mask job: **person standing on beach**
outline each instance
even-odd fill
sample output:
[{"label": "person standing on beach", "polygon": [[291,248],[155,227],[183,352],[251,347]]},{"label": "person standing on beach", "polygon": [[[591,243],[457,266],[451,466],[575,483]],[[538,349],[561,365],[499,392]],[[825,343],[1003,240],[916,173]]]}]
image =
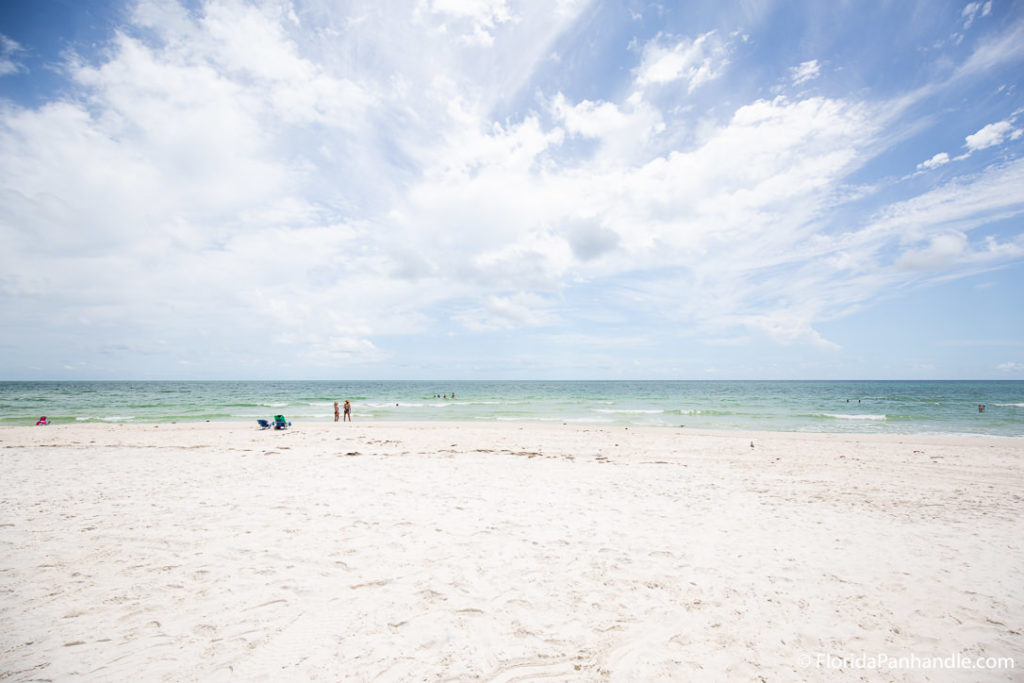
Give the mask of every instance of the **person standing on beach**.
[{"label": "person standing on beach", "polygon": [[345,400],[344,405],[344,421],[351,422],[351,406],[349,400]]},{"label": "person standing on beach", "polygon": [[339,421],[339,405],[337,401],[334,401],[334,420],[335,422]]}]

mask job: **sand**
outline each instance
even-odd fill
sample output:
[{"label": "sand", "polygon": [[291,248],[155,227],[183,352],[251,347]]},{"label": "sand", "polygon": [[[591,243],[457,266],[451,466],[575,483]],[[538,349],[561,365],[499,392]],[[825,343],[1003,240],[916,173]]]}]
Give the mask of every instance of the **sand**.
[{"label": "sand", "polygon": [[615,681],[1024,680],[1024,439],[790,434],[503,424],[302,423],[287,431],[260,431],[248,423],[21,427],[0,429],[0,680],[610,680]]}]

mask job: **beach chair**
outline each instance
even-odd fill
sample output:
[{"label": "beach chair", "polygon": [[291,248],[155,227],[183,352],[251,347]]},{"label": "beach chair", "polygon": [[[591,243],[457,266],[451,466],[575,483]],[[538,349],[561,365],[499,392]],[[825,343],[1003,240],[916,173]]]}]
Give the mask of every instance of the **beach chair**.
[{"label": "beach chair", "polygon": [[291,423],[287,421],[283,415],[275,415],[274,418],[274,429],[286,429],[291,426]]},{"label": "beach chair", "polygon": [[271,425],[269,421],[265,419],[258,419],[257,422],[261,429],[268,429],[272,426]]}]

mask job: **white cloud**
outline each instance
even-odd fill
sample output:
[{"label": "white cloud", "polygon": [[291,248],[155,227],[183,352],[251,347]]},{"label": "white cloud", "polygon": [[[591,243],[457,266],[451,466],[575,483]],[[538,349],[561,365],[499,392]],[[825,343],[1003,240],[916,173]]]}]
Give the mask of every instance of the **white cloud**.
[{"label": "white cloud", "polygon": [[[533,146],[532,164],[517,164],[518,171],[482,167],[474,175],[422,185],[410,194],[411,205],[402,214],[415,226],[443,225],[448,235],[459,235],[461,265],[452,262],[447,240],[436,247],[427,239],[416,248],[446,270],[471,267],[499,287],[510,288],[523,281],[548,290],[562,288],[567,277],[591,280],[633,271],[686,267],[694,274],[688,285],[650,283],[650,304],[699,321],[707,329],[733,326],[750,327],[788,343],[800,338],[827,346],[810,327],[811,313],[788,311],[785,305],[769,317],[750,313],[759,306],[761,282],[747,279],[756,268],[800,258],[811,221],[823,207],[820,194],[852,168],[858,147],[876,126],[858,106],[818,98],[796,102],[781,99],[757,102],[742,108],[699,147],[688,153],[675,152],[631,168],[609,163],[601,156],[575,167],[560,169],[541,162],[551,145]],[[563,96],[552,107],[569,131],[612,136],[624,127],[622,108],[611,103],[568,103]],[[670,292],[691,292],[695,285],[706,294],[694,301]],[[481,327],[480,316],[459,320]],[[423,233],[410,229],[405,233],[414,241]],[[510,132],[500,129],[490,137],[502,138]],[[466,259],[467,250],[478,250],[478,256]],[[695,301],[716,302],[704,309]]]},{"label": "white cloud", "polygon": [[965,146],[968,151],[952,159],[946,152],[939,152],[929,159],[916,165],[919,171],[935,169],[952,161],[961,161],[968,158],[975,152],[999,145],[1005,142],[1018,139],[1024,134],[1024,130],[1015,128],[1011,120],[1005,120],[987,125],[977,132],[965,138]]},{"label": "white cloud", "polygon": [[460,41],[468,45],[489,46],[493,44],[495,28],[515,19],[509,7],[508,0],[427,0],[431,12],[454,22],[457,32],[461,28]]},{"label": "white cloud", "polygon": [[481,306],[455,314],[452,318],[471,331],[490,331],[539,327],[550,324],[554,319],[548,309],[549,305],[543,298],[531,293],[520,292],[512,295],[492,295],[487,297]]},{"label": "white cloud", "polygon": [[137,25],[148,28],[158,37],[159,43],[151,46],[121,36],[122,50],[150,51],[153,63],[178,67],[189,76],[205,67],[244,89],[248,95],[290,124],[314,122],[320,124],[352,128],[352,120],[359,118],[372,99],[362,88],[348,79],[335,77],[313,62],[299,55],[298,45],[288,34],[286,27],[293,22],[290,12],[277,5],[250,6],[237,2],[211,2],[204,5],[202,15],[195,18],[177,4],[143,2],[137,8],[135,14]]},{"label": "white cloud", "polygon": [[585,100],[571,106],[560,92],[552,104],[552,113],[562,124],[570,135],[577,135],[600,140],[606,152],[617,162],[644,153],[653,137],[665,129],[665,124],[660,112],[635,94],[621,106],[608,102],[593,102]]},{"label": "white cloud", "polygon": [[729,47],[712,31],[703,34],[692,40],[685,38],[673,40],[667,36],[659,36],[645,45],[641,64],[636,70],[636,83],[640,86],[660,85],[682,79],[686,83],[688,91],[692,92],[700,86],[720,76],[728,64]]},{"label": "white cloud", "polygon": [[963,9],[961,15],[964,19],[964,29],[970,28],[979,14],[983,17],[990,14],[992,7],[992,0],[985,2],[972,2],[967,4]]},{"label": "white cloud", "polygon": [[[654,309],[702,334],[760,333],[781,344],[807,343],[824,348],[836,348],[813,327],[816,320],[841,314],[920,274],[952,273],[1020,257],[1021,244],[989,241],[971,245],[966,232],[997,216],[1019,211],[1021,203],[1009,189],[1021,180],[1019,165],[1010,165],[891,206],[880,219],[837,239],[816,234],[819,221],[837,206],[862,194],[838,192],[843,178],[865,159],[864,151],[885,126],[885,115],[864,106],[820,97],[795,101],[780,98],[739,107],[729,122],[710,131],[700,145],[687,152],[674,151],[638,165],[611,164],[600,155],[565,169],[546,162],[565,141],[532,119],[520,129],[497,128],[469,145],[473,149],[501,148],[526,133],[541,144],[513,144],[525,154],[513,167],[493,159],[466,172],[415,187],[403,215],[409,226],[404,233],[439,270],[471,274],[477,284],[508,290],[523,282],[543,291],[562,291],[573,279],[590,283],[632,272],[666,272],[666,276],[635,283],[619,303],[635,310]],[[634,151],[653,127],[630,118],[623,104],[585,101],[573,104],[560,95],[551,107],[568,134],[611,139],[625,131]],[[497,316],[500,308],[485,290],[475,313],[458,315],[455,320],[474,329],[497,329],[518,320],[528,327],[526,315]],[[882,254],[900,243],[906,243],[895,269]],[[438,245],[420,236],[437,234],[442,225],[447,234]],[[413,226],[439,226],[417,233]],[[452,254],[453,239],[463,247]]]},{"label": "white cloud", "polygon": [[762,315],[752,315],[745,318],[744,322],[746,326],[752,329],[761,331],[778,343],[789,344],[799,342],[834,350],[840,348],[838,344],[824,338],[818,331],[813,328],[811,319],[794,312],[786,311],[781,311]]},{"label": "white cloud", "polygon": [[901,256],[898,263],[899,267],[915,270],[937,270],[947,268],[961,260],[967,248],[967,237],[962,233],[949,233],[931,237],[926,247],[907,251]]},{"label": "white cloud", "polygon": [[800,85],[816,78],[820,75],[820,66],[817,60],[806,61],[795,67],[790,67],[790,75],[793,85]]},{"label": "white cloud", "polygon": [[[991,235],[972,241],[969,234],[984,225],[1019,214],[1024,210],[1024,200],[1012,189],[1024,182],[1024,161],[1020,160],[988,168],[978,175],[961,177],[912,198],[891,204],[873,221],[860,230],[849,234],[845,240],[845,250],[862,253],[861,259],[876,268],[875,284],[879,291],[909,282],[938,281],[976,273],[1024,257],[1024,237],[1019,236],[1001,241]],[[898,253],[889,272],[884,267],[885,251],[893,248]]]},{"label": "white cloud", "polygon": [[977,132],[965,138],[965,146],[972,152],[981,150],[1001,144],[1008,139],[1016,139],[1020,137],[1022,130],[1014,128],[1010,121],[1005,120],[987,125]]},{"label": "white cloud", "polygon": [[[10,107],[2,116],[0,174],[5,191],[0,217],[5,232],[15,229],[20,257],[10,263],[2,288],[8,295],[46,298],[54,324],[115,329],[123,324],[175,338],[178,330],[192,328],[191,345],[207,330],[222,329],[217,335],[247,335],[257,345],[283,318],[274,301],[289,300],[285,322],[304,331],[305,357],[337,357],[347,347],[372,358],[372,343],[340,334],[321,314],[339,294],[338,281],[371,259],[352,253],[352,227],[330,225],[334,218],[310,192],[309,156],[316,150],[294,134],[297,125],[349,129],[368,100],[299,56],[274,19],[241,4],[208,4],[199,19],[170,3],[139,6],[140,26],[157,30],[154,40],[119,33],[105,58],[94,64],[77,58],[69,71],[81,88],[81,99],[55,102],[33,110]],[[396,288],[384,287],[349,306],[348,325],[364,311],[384,306]],[[273,54],[276,65],[238,54],[250,41],[256,50]],[[389,327],[387,316],[374,316],[373,332]],[[383,279],[364,278],[370,288]],[[163,315],[150,310],[157,301]],[[157,17],[169,20],[151,27]],[[305,308],[315,300],[322,308]]]},{"label": "white cloud", "polygon": [[941,152],[934,155],[934,156],[927,160],[918,164],[917,167],[919,170],[924,169],[934,169],[949,163],[950,158],[947,152]]},{"label": "white cloud", "polygon": [[908,241],[923,239],[934,229],[948,230],[952,225],[964,232],[989,222],[1024,210],[1024,197],[1015,189],[1024,186],[1024,159],[989,167],[981,174],[956,179],[914,197],[889,205],[869,228],[870,232],[899,233]]},{"label": "white cloud", "polygon": [[957,67],[953,75],[952,82],[967,78],[971,78],[987,72],[1001,65],[1019,60],[1024,54],[1024,21],[1018,20],[1011,24],[999,34],[992,37],[986,35],[979,40],[979,45],[965,62]]},{"label": "white cloud", "polygon": [[10,75],[19,72],[23,68],[17,60],[16,56],[23,51],[22,46],[17,42],[0,33],[0,76]]}]

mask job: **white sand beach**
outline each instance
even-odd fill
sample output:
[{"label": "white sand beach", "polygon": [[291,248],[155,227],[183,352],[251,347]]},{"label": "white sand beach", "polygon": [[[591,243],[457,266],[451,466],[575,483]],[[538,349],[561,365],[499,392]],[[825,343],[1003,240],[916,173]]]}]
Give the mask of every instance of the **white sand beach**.
[{"label": "white sand beach", "polygon": [[[254,424],[204,424],[23,426],[0,430],[0,680],[438,680],[927,681],[1024,680],[1024,439],[790,434],[504,424],[310,423],[284,431],[259,431]],[[988,659],[991,668],[965,670],[979,658],[1014,658],[1014,667]]]}]

